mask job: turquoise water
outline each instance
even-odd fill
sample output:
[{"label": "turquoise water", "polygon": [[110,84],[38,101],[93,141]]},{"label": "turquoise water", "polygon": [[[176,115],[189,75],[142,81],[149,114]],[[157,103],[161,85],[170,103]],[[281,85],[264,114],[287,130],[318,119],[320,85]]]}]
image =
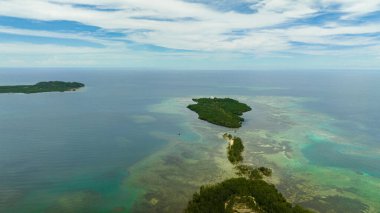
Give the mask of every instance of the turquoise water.
[{"label": "turquoise water", "polygon": [[[289,72],[285,71],[269,72],[229,72],[201,71],[191,72],[80,70],[23,70],[9,69],[0,71],[0,84],[30,84],[46,80],[78,81],[86,84],[86,88],[77,92],[61,93],[48,93],[28,95],[18,94],[0,94],[0,212],[78,212],[122,212],[137,211],[136,205],[154,205],[149,203],[141,204],[141,199],[154,198],[153,194],[160,190],[155,188],[155,176],[159,172],[149,171],[150,177],[145,179],[145,185],[139,185],[140,177],[132,172],[143,174],[147,171],[131,168],[143,162],[149,162],[148,158],[165,150],[170,146],[175,146],[170,156],[161,155],[167,165],[173,166],[164,171],[166,175],[179,177],[178,168],[185,169],[192,165],[200,167],[196,160],[205,159],[218,149],[218,138],[212,136],[227,130],[197,121],[196,116],[186,111],[162,113],[158,110],[152,110],[152,106],[161,104],[168,100],[204,96],[240,96],[253,101],[257,97],[270,96],[275,102],[277,97],[311,98],[296,107],[323,115],[333,120],[327,125],[315,124],[322,130],[339,139],[311,137],[315,133],[308,133],[309,137],[304,139],[305,145],[301,147],[302,157],[307,160],[302,163],[320,168],[336,168],[370,176],[375,183],[380,183],[379,133],[380,121],[380,84],[380,72]],[[242,134],[257,128],[279,132],[287,129],[280,123],[272,124],[263,113],[272,113],[261,107],[262,115],[257,115],[257,119],[248,115],[246,129],[242,128]],[[183,200],[197,188],[197,182],[190,186],[173,184],[173,188],[185,188]],[[207,160],[210,168],[201,168],[211,174],[214,162]],[[194,178],[190,176],[181,178],[181,183],[190,181]],[[191,150],[204,150],[204,153],[192,153]],[[167,203],[176,197],[170,197],[168,191]],[[175,150],[181,150],[180,156],[175,155]],[[173,103],[169,102],[164,107],[171,107]],[[292,105],[287,105],[287,110],[293,109]],[[173,112],[179,108],[173,105]],[[176,212],[168,208],[167,212]]]},{"label": "turquoise water", "polygon": [[[369,175],[380,178],[380,156],[376,153],[367,153],[370,151],[360,146],[353,146],[336,144],[336,143],[325,140],[319,141],[321,140],[310,139],[313,143],[309,146],[304,149],[303,150],[304,155],[314,164],[323,166],[327,166],[341,168],[346,168],[355,171],[359,173],[363,173]],[[355,153],[351,153],[354,149]]]}]

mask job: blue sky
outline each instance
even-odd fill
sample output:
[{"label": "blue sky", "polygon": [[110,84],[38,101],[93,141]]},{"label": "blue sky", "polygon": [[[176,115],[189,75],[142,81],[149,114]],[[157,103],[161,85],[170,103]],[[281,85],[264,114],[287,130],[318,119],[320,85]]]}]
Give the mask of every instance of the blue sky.
[{"label": "blue sky", "polygon": [[380,69],[380,0],[201,0],[74,0],[0,0],[0,67],[100,67],[131,68],[185,69]]}]

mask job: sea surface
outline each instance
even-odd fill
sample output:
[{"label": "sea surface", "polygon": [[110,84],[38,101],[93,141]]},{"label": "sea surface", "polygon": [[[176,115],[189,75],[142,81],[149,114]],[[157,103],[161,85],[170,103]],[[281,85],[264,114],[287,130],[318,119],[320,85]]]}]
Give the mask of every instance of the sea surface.
[{"label": "sea surface", "polygon": [[[221,135],[227,132],[237,135],[242,138],[246,147],[244,157],[246,163],[261,166],[267,166],[273,169],[273,177],[268,180],[277,186],[288,200],[320,212],[380,212],[380,71],[191,71],[48,69],[0,69],[0,85],[33,84],[42,81],[56,80],[82,82],[87,86],[75,92],[28,94],[0,94],[0,212],[179,212],[185,208],[187,202],[200,186],[236,176],[226,157],[226,144]],[[207,97],[211,96],[235,98],[252,106],[253,110],[244,115],[246,120],[242,128],[235,130],[217,126],[198,120],[196,115],[186,108],[193,97]]]}]

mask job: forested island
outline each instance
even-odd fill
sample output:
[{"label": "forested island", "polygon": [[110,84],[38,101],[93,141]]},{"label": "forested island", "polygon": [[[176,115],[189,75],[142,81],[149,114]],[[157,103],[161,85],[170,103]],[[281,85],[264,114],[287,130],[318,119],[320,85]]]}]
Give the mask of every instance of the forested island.
[{"label": "forested island", "polygon": [[73,82],[51,81],[47,81],[49,82],[40,82],[36,84],[32,85],[24,85],[4,86],[0,86],[0,93],[23,93],[27,94],[36,93],[53,92],[57,92],[74,91],[80,88],[85,86],[83,83]]},{"label": "forested island", "polygon": [[236,100],[228,98],[200,98],[198,99],[191,99],[197,104],[192,104],[187,107],[191,110],[197,113],[199,117],[199,119],[207,121],[214,124],[226,127],[233,128],[239,128],[244,120],[241,116],[246,112],[250,111],[251,109],[247,104],[241,103]]},{"label": "forested island", "polygon": [[[185,210],[185,213],[236,213],[250,212],[257,213],[312,213],[312,212],[297,205],[293,205],[287,201],[274,185],[263,180],[264,176],[269,177],[272,173],[271,168],[261,167],[254,167],[249,165],[243,164],[243,158],[242,153],[245,149],[241,138],[226,133],[222,136],[228,142],[227,151],[227,158],[233,164],[236,171],[237,178],[232,178],[217,184],[201,186],[200,191],[195,193],[192,199]],[[251,110],[249,106],[232,99],[226,98],[221,99],[217,98],[203,98],[199,99],[192,99],[198,104],[189,105],[188,108],[198,113],[200,119],[219,125],[229,127],[240,127],[241,123],[244,119],[240,117],[242,113]]]}]

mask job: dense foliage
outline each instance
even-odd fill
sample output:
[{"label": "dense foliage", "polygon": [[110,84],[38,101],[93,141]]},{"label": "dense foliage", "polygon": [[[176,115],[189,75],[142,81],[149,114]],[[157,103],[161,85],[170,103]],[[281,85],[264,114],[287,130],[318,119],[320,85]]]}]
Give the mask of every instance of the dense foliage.
[{"label": "dense foliage", "polygon": [[48,82],[40,82],[34,85],[25,85],[5,86],[0,86],[0,93],[24,93],[28,94],[32,93],[53,92],[60,92],[76,90],[77,89],[85,86],[84,84],[76,82],[70,82],[54,81],[50,81]]},{"label": "dense foliage", "polygon": [[254,209],[258,212],[275,213],[308,213],[311,212],[299,206],[294,206],[286,201],[282,195],[273,185],[261,180],[252,180],[244,178],[233,178],[214,185],[204,186],[200,187],[200,192],[193,195],[193,199],[189,202],[185,212],[188,213],[214,213],[232,212],[233,210],[225,205],[231,206],[230,202],[233,201],[236,197],[243,198],[248,198],[253,197],[255,202],[250,202],[249,205],[255,205]]},{"label": "dense foliage", "polygon": [[239,128],[244,119],[240,117],[243,113],[252,110],[248,105],[239,102],[233,99],[227,98],[200,98],[198,99],[192,99],[198,104],[192,104],[188,106],[189,109],[197,113],[198,113],[199,119],[207,121],[214,124],[231,128]]},{"label": "dense foliage", "polygon": [[242,153],[244,150],[244,146],[241,139],[239,137],[235,137],[231,140],[233,140],[233,144],[228,146],[227,150],[228,155],[228,159],[232,164],[236,164],[242,161],[243,160]]}]

